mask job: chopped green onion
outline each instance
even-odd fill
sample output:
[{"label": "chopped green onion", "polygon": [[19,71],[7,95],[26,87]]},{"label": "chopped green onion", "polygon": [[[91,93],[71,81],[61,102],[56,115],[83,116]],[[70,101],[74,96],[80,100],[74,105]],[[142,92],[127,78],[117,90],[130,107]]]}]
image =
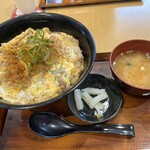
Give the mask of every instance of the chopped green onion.
[{"label": "chopped green onion", "polygon": [[27,42],[23,45],[18,48],[17,50],[17,54],[18,58],[22,61],[26,69],[28,69],[27,73],[28,72],[29,72],[31,68],[31,66],[35,65],[41,62],[45,62],[45,64],[47,64],[46,62],[48,57],[47,55],[51,56],[50,55],[51,49],[49,45],[50,44],[50,40],[49,39],[45,39],[44,36],[44,31],[40,29],[37,29],[34,35],[32,35],[27,38]]}]

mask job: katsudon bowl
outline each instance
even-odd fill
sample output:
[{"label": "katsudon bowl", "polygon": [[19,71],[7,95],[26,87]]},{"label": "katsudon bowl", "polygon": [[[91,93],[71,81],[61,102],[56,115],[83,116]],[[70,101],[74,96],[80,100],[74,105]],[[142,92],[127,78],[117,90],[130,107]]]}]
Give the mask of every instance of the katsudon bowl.
[{"label": "katsudon bowl", "polygon": [[80,75],[78,79],[75,83],[55,97],[47,99],[43,101],[35,103],[23,104],[16,104],[10,103],[3,98],[0,99],[0,107],[6,108],[9,109],[29,109],[44,106],[52,103],[59,100],[64,97],[71,92],[84,81],[87,76],[90,72],[93,66],[95,60],[96,52],[95,44],[92,35],[84,25],[76,20],[67,16],[51,13],[32,13],[34,14],[29,14],[17,17],[18,18],[11,19],[1,24],[0,25],[0,44],[5,43],[9,41],[24,31],[29,28],[33,28],[34,30],[39,29],[45,27],[49,28],[52,32],[63,32],[67,34],[72,36],[79,41],[79,46],[82,51],[82,52],[84,59],[84,63],[86,64]]}]

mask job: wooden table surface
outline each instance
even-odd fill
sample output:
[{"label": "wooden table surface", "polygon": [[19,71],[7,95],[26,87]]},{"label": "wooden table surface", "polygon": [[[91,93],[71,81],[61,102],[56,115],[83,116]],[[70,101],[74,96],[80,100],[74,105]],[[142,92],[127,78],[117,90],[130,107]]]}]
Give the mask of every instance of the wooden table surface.
[{"label": "wooden table surface", "polygon": [[150,40],[150,0],[125,0],[127,1],[108,3],[98,4],[88,5],[67,7],[53,8],[49,8],[45,9],[45,12],[48,12],[62,14],[69,16],[79,21],[87,27],[92,34],[94,38],[96,46],[96,49],[97,53],[107,52],[111,52],[118,44],[124,41],[134,39],[141,39]]},{"label": "wooden table surface", "polygon": [[[120,43],[127,40],[134,39],[141,39],[150,40],[150,18],[149,20],[150,12],[150,0],[127,0],[120,2],[106,3],[96,4],[90,5],[76,6],[53,8],[46,8],[45,11],[46,12],[62,14],[69,16],[79,21],[87,27],[93,36],[94,40],[95,40],[96,48],[97,53],[110,52]],[[5,0],[0,0],[0,15],[0,23],[9,19],[15,7],[15,3],[14,0],[9,0],[8,4],[7,2],[6,4]],[[38,5],[40,0],[35,0],[36,7]]]},{"label": "wooden table surface", "polygon": [[[15,5],[15,0],[8,0],[6,3],[6,0],[0,0],[0,15],[1,13],[0,18],[0,23],[4,22],[5,21],[9,20],[12,14],[12,13],[14,10],[16,6]],[[40,0],[34,0],[35,5],[36,7],[39,6]]]},{"label": "wooden table surface", "polygon": [[[123,93],[124,98],[124,102],[120,111],[117,117],[107,122],[110,123],[134,123],[136,132],[136,137],[132,139],[128,139],[124,137],[114,135],[90,134],[89,133],[83,134],[81,133],[69,135],[65,137],[58,139],[44,139],[33,134],[29,129],[27,124],[29,117],[33,111],[39,111],[44,110],[56,112],[58,114],[62,114],[70,121],[79,123],[83,123],[72,115],[67,106],[65,99],[60,100],[60,101],[46,107],[43,107],[38,110],[26,110],[20,111],[12,110],[8,110],[8,114],[6,109],[0,109],[0,140],[3,132],[3,136],[1,142],[0,149],[16,149],[59,149],[103,149],[107,150],[111,149],[118,150],[116,149],[127,150],[150,149],[150,100],[146,99],[137,99],[129,96]],[[132,39],[141,39],[150,40],[150,0],[139,0],[135,1],[132,1],[113,3],[90,5],[75,7],[51,8],[45,9],[45,12],[49,12],[63,14],[74,18],[84,24],[89,30],[92,34],[94,38],[97,49],[97,61],[107,60],[109,56],[105,55],[100,55],[106,52],[111,52],[114,47],[120,43],[127,40]],[[1,23],[9,19],[15,7],[15,3],[14,0],[11,0],[7,2],[4,0],[0,0],[0,23]],[[108,61],[95,63],[92,72],[97,72],[106,76],[110,76],[110,71],[108,65]],[[3,131],[3,129],[4,122],[6,117],[5,127]],[[35,0],[37,6],[40,0]]]},{"label": "wooden table surface", "polygon": [[[28,124],[28,120],[30,116],[33,112],[42,111],[46,111],[53,112],[59,115],[64,117],[65,119],[74,123],[85,124],[74,116],[72,114],[68,108],[65,98],[47,106],[35,109],[27,110],[8,110],[7,118],[6,119],[5,126],[2,138],[1,146],[1,150],[22,149],[33,150],[31,149],[42,150],[57,150],[61,149],[66,150],[82,150],[87,149],[94,150],[98,149],[107,150],[113,149],[111,150],[146,150],[150,149],[150,99],[140,99],[134,98],[123,93],[124,100],[121,109],[115,118],[108,121],[107,124],[118,124],[116,123],[125,124],[133,124],[135,128],[135,138],[129,139],[125,136],[90,133],[77,133],[68,135],[60,138],[50,139],[46,139],[39,136],[35,134],[29,129]],[[97,56],[97,60],[104,60],[102,61],[96,62],[91,72],[92,73],[98,73],[106,76],[107,77],[111,77],[108,61],[105,61],[106,59],[108,60],[108,55],[98,54]]]}]

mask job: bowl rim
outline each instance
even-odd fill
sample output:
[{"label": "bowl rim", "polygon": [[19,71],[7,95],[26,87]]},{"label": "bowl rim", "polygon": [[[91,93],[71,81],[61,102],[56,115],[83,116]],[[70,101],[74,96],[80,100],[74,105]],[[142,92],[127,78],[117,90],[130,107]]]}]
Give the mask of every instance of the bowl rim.
[{"label": "bowl rim", "polygon": [[86,71],[85,75],[81,75],[79,80],[78,80],[76,84],[72,85],[70,88],[65,91],[65,93],[61,93],[61,94],[51,99],[46,100],[38,103],[30,104],[24,104],[26,105],[17,104],[19,105],[15,104],[8,103],[4,101],[1,101],[0,99],[0,106],[1,108],[12,109],[18,110],[29,109],[40,107],[50,104],[64,97],[74,90],[77,86],[78,86],[83,82],[90,72],[94,64],[96,57],[96,47],[94,39],[91,33],[88,29],[87,27],[77,20],[68,16],[61,14],[53,13],[49,13],[43,12],[41,13],[37,13],[27,14],[10,19],[0,24],[0,28],[4,26],[9,23],[11,24],[15,22],[15,23],[22,20],[26,19],[33,18],[36,16],[38,17],[38,16],[42,18],[44,17],[57,16],[63,18],[65,18],[67,20],[71,20],[71,22],[76,22],[81,27],[83,28],[86,33],[89,37],[89,39],[87,38],[88,42],[90,38],[90,40],[92,49],[90,61],[88,68],[89,67]]},{"label": "bowl rim", "polygon": [[140,42],[149,42],[150,44],[150,40],[136,39],[132,39],[134,40],[128,40],[121,43],[114,48],[110,54],[109,60],[109,64],[111,69],[115,75],[119,80],[123,82],[127,85],[134,88],[141,90],[143,90],[150,91],[150,88],[145,88],[137,86],[135,86],[125,81],[121,78],[119,77],[117,73],[116,73],[114,69],[113,64],[112,58],[114,53],[117,48],[124,44],[131,42],[139,41]]}]

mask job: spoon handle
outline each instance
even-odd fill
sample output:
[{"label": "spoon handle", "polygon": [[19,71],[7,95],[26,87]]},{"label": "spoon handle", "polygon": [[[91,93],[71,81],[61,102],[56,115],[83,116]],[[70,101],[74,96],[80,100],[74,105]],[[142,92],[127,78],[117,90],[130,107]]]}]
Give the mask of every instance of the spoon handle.
[{"label": "spoon handle", "polygon": [[125,135],[130,138],[135,136],[135,132],[134,127],[132,124],[104,124],[106,125],[99,124],[96,124],[92,125],[77,125],[76,128],[76,132],[92,132],[101,133],[114,134]]}]

